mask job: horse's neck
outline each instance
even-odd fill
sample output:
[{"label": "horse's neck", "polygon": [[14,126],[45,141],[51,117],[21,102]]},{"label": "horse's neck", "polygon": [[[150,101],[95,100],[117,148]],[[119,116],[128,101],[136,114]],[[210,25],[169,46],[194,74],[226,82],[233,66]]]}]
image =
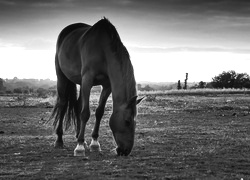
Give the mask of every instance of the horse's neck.
[{"label": "horse's neck", "polygon": [[[128,82],[124,75],[123,74],[124,71],[121,69],[125,67],[121,67],[122,65],[116,59],[112,59],[114,60],[110,61],[108,69],[109,73],[109,77],[111,85],[112,90],[112,94],[113,102],[114,106],[118,107],[128,102],[129,99],[134,95],[135,95],[136,91],[133,86],[130,88],[128,88],[129,84],[127,84],[132,82]],[[133,76],[133,74],[129,74],[132,76]],[[128,92],[129,91],[131,92]]]}]

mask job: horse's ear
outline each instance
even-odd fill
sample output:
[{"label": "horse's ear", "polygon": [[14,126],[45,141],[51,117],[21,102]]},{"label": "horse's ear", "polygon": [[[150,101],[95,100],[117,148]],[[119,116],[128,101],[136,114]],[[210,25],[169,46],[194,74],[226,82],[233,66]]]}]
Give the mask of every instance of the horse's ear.
[{"label": "horse's ear", "polygon": [[127,105],[127,108],[132,107],[135,105],[139,104],[144,98],[145,97],[143,97],[139,99],[136,98],[139,96],[133,96],[129,101]]},{"label": "horse's ear", "polygon": [[139,104],[145,97],[145,96],[141,98],[136,100],[136,104]]}]

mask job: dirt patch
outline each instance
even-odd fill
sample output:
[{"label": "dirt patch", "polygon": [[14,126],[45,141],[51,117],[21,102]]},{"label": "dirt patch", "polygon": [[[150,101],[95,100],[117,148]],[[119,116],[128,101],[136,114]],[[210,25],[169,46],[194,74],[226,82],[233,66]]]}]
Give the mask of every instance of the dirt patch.
[{"label": "dirt patch", "polygon": [[[54,149],[53,145],[55,138],[52,127],[45,123],[51,112],[51,108],[0,108],[0,179],[242,179],[250,179],[250,133],[249,96],[240,97],[230,95],[213,97],[195,96],[187,96],[181,97],[160,95],[144,101],[138,110],[137,125],[135,145],[131,155],[127,157],[116,157],[111,151],[114,147],[112,134],[108,125],[111,108],[109,103],[101,125],[99,141],[102,149],[102,153],[93,153],[87,152],[88,160],[73,156],[73,151],[76,145],[76,139],[73,131],[67,132],[64,137],[66,148],[62,149]],[[91,118],[87,126],[86,137],[89,144],[91,140],[90,136],[94,121],[94,107]]]}]

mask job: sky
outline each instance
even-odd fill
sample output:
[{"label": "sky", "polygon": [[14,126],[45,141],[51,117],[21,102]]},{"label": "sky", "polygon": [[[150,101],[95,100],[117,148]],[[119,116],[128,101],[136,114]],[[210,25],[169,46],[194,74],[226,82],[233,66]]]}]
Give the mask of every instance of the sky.
[{"label": "sky", "polygon": [[239,73],[250,73],[250,1],[246,0],[136,0],[24,0],[0,0],[0,78],[9,79],[16,77],[21,78],[27,78],[48,79],[56,80],[54,64],[55,46],[58,34],[66,26],[73,23],[80,22],[86,23],[92,25],[105,16],[115,26],[130,54],[135,73],[136,82],[146,81],[157,82],[176,82],[179,80],[184,81],[187,72],[189,75],[188,82],[211,81],[213,77],[225,71],[234,70]]}]

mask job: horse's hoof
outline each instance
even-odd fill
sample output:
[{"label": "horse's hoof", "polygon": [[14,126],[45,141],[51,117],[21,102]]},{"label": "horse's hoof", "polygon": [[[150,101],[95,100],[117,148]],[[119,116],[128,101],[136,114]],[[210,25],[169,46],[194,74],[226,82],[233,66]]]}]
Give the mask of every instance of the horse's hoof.
[{"label": "horse's hoof", "polygon": [[90,147],[90,152],[100,152],[101,150],[100,145],[98,141],[92,139],[91,143],[89,147]]},{"label": "horse's hoof", "polygon": [[59,149],[65,148],[64,147],[64,146],[63,142],[59,142],[57,140],[54,144],[54,148]]},{"label": "horse's hoof", "polygon": [[74,151],[74,156],[81,156],[85,157],[85,149],[84,144],[78,144]]}]

